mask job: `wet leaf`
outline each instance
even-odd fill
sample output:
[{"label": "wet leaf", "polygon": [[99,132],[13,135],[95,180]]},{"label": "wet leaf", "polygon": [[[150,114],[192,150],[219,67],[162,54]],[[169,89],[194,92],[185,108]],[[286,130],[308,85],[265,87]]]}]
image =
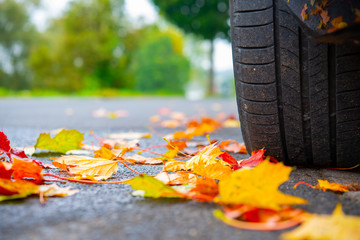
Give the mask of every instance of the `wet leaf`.
[{"label": "wet leaf", "polygon": [[219,148],[226,151],[234,153],[241,153],[246,154],[247,152],[246,148],[244,143],[238,143],[237,141],[233,140],[227,140],[223,141],[219,144]]},{"label": "wet leaf", "polygon": [[223,180],[227,178],[233,171],[228,165],[225,165],[219,161],[221,161],[220,159],[218,162],[206,163],[203,161],[199,161],[195,163],[194,163],[192,172],[197,174],[206,178],[210,178],[218,180]]},{"label": "wet leaf", "polygon": [[281,184],[289,179],[289,175],[292,169],[291,167],[284,166],[282,163],[274,164],[268,161],[264,161],[254,168],[251,169],[245,168],[235,171],[226,179],[219,182],[219,189],[220,195],[218,201],[224,204],[247,204],[261,208],[267,208],[275,210],[280,210],[282,205],[303,204],[307,202],[303,199],[282,193],[278,189],[280,184]]},{"label": "wet leaf", "polygon": [[194,166],[194,164],[199,164],[197,163],[202,162],[204,163],[204,165],[212,163],[216,163],[220,161],[225,165],[227,165],[228,164],[223,161],[218,159],[219,155],[220,155],[223,153],[215,144],[211,144],[202,149],[199,153],[186,162],[186,168],[191,170]]},{"label": "wet leaf", "polygon": [[39,193],[43,195],[45,197],[60,197],[71,196],[75,194],[80,191],[77,189],[69,189],[71,188],[70,186],[66,187],[63,188],[58,186],[58,185],[54,183],[50,185],[43,185],[39,186]]},{"label": "wet leaf", "polygon": [[38,191],[39,187],[35,184],[28,181],[20,180],[13,180],[0,178],[0,201],[3,196],[20,195],[21,197],[25,197],[31,194],[39,192]]},{"label": "wet leaf", "polygon": [[103,147],[101,147],[101,149],[94,151],[95,155],[94,154],[94,158],[100,158],[112,160],[112,159],[116,158],[117,154],[116,156],[112,151],[107,148]]},{"label": "wet leaf", "polygon": [[44,180],[40,172],[44,169],[43,168],[33,162],[21,160],[14,157],[13,160],[12,168],[13,172],[12,177],[14,179],[18,179],[27,180],[31,181],[36,184],[41,184]]},{"label": "wet leaf", "polygon": [[0,154],[1,152],[1,151],[5,153],[9,153],[11,149],[10,144],[10,142],[6,135],[5,136],[4,132],[0,131]]},{"label": "wet leaf", "polygon": [[239,169],[239,165],[236,159],[232,157],[229,153],[225,152],[221,154],[220,153],[219,158],[220,158],[225,162],[226,162],[230,165],[233,170],[235,170]]},{"label": "wet leaf", "polygon": [[9,179],[11,179],[11,176],[14,170],[12,168],[12,164],[5,162],[1,162],[0,160],[0,178]]},{"label": "wet leaf", "polygon": [[139,191],[138,194],[140,193],[143,197],[160,198],[184,198],[183,194],[180,193],[171,187],[156,179],[152,177],[145,175],[141,175],[125,182],[127,184],[131,185],[132,188]]},{"label": "wet leaf", "polygon": [[261,209],[246,205],[242,205],[230,211],[226,209],[225,213],[220,210],[214,210],[214,216],[222,221],[227,224],[237,228],[251,230],[270,231],[281,230],[289,228],[298,225],[303,221],[305,213],[302,210],[289,208],[281,209],[277,211],[270,209]]},{"label": "wet leaf", "polygon": [[301,15],[303,21],[308,20],[309,16],[307,12],[308,8],[308,7],[307,3],[305,3],[303,8],[302,8],[301,12],[300,16]]},{"label": "wet leaf", "polygon": [[301,226],[290,232],[285,233],[281,235],[281,239],[286,240],[311,240],[320,239],[337,240],[341,239],[352,240],[358,240],[360,235],[360,216],[348,216],[344,214],[341,208],[341,204],[338,204],[332,215],[320,215],[314,214],[309,216]]},{"label": "wet leaf", "polygon": [[119,159],[133,164],[134,164],[159,165],[163,164],[163,160],[159,159],[160,158],[146,157],[136,154],[133,155],[128,157],[129,156],[124,156]]},{"label": "wet leaf", "polygon": [[214,198],[218,195],[219,191],[218,185],[216,181],[214,179],[206,178],[197,178],[197,180],[195,186],[189,191],[187,195],[191,197],[193,200],[202,201],[213,201]]},{"label": "wet leaf", "polygon": [[70,167],[70,173],[76,175],[80,176],[81,178],[86,179],[105,180],[111,177],[113,173],[118,170],[118,161],[111,160],[99,158],[94,158],[83,156],[70,155],[68,156],[63,156],[59,158],[51,158],[56,162],[66,165]]},{"label": "wet leaf", "polygon": [[195,185],[196,183],[198,178],[195,174],[187,172],[181,172],[171,173],[169,174],[165,172],[160,172],[162,173],[157,174],[154,178],[161,181],[162,182],[167,185],[188,185],[186,184]]},{"label": "wet leaf", "polygon": [[37,141],[34,147],[40,149],[44,149],[57,152],[64,153],[71,150],[76,150],[81,148],[81,143],[84,139],[84,134],[74,129],[72,130],[63,130],[61,131],[56,135],[52,138],[51,139],[50,133],[41,133],[37,140]]},{"label": "wet leaf", "polygon": [[264,157],[265,150],[263,149],[259,149],[261,150],[254,151],[251,153],[251,157],[247,159],[241,160],[239,162],[239,166],[240,168],[245,167],[254,167],[256,166],[265,160],[265,155]]},{"label": "wet leaf", "polygon": [[356,184],[348,184],[344,185],[339,183],[331,182],[330,182],[326,180],[322,180],[318,179],[318,184],[315,186],[313,186],[305,182],[299,182],[294,186],[294,190],[298,185],[303,184],[304,184],[311,187],[312,188],[316,189],[320,189],[324,191],[331,190],[329,191],[339,192],[358,191],[360,190],[360,186]]},{"label": "wet leaf", "polygon": [[185,163],[186,162],[178,161],[173,160],[175,161],[170,161],[166,162],[163,168],[164,171],[172,172],[186,170]]}]

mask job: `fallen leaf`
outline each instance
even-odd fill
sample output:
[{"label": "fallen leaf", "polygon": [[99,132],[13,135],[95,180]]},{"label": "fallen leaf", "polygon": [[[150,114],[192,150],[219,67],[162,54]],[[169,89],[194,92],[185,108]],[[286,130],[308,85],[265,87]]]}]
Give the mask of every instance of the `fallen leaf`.
[{"label": "fallen leaf", "polygon": [[305,3],[303,8],[302,8],[301,12],[300,16],[301,15],[303,21],[308,20],[309,17],[307,12],[308,8],[308,7],[307,3]]},{"label": "fallen leaf", "polygon": [[350,189],[346,186],[339,183],[328,182],[327,180],[318,180],[318,184],[315,187],[324,191],[328,190],[335,191],[344,192],[348,192],[349,190]]},{"label": "fallen leaf", "polygon": [[246,148],[244,143],[238,143],[237,141],[233,140],[227,140],[223,141],[219,144],[219,148],[226,151],[234,153],[241,153],[246,154],[247,152]]},{"label": "fallen leaf", "polygon": [[163,160],[159,159],[160,158],[146,157],[136,154],[133,155],[128,157],[126,156],[121,157],[120,160],[121,160],[134,164],[155,165],[159,165],[163,164]]},{"label": "fallen leaf", "polygon": [[320,215],[314,214],[309,216],[301,226],[292,231],[285,233],[281,235],[281,239],[286,240],[305,240],[320,239],[337,240],[341,239],[352,240],[359,240],[360,232],[360,216],[348,216],[344,214],[341,208],[341,204],[338,204],[335,209],[332,215]]},{"label": "fallen leaf", "polygon": [[192,172],[197,174],[206,178],[210,178],[218,180],[223,180],[227,178],[233,171],[230,167],[220,162],[221,160],[217,161],[219,162],[211,163],[206,163],[203,161],[201,161],[194,163],[193,167]]},{"label": "fallen leaf", "polygon": [[356,191],[360,191],[360,186],[356,184],[350,184],[344,185],[339,183],[331,182],[330,182],[326,180],[322,180],[318,179],[318,184],[315,186],[313,186],[305,182],[300,182],[295,185],[294,188],[295,189],[298,185],[303,184],[304,184],[311,187],[312,188],[316,189],[320,189],[324,191],[330,190],[336,192],[341,192]]},{"label": "fallen leaf", "polygon": [[196,184],[198,178],[195,174],[187,172],[181,172],[171,173],[169,174],[165,172],[161,172],[154,177],[154,178],[161,181],[162,182],[167,185],[183,185],[187,184],[194,185]]},{"label": "fallen leaf", "polygon": [[182,141],[173,140],[169,141],[166,147],[170,150],[177,148],[178,151],[180,151],[186,148],[187,147],[187,143],[186,141]]},{"label": "fallen leaf", "polygon": [[11,163],[3,162],[0,161],[0,178],[9,179],[11,179],[11,176],[14,170],[12,169],[12,165]]},{"label": "fallen leaf", "polygon": [[233,170],[235,170],[239,169],[239,165],[236,159],[232,157],[229,153],[225,152],[221,154],[220,153],[219,158],[220,158],[225,162],[226,162],[230,165]]},{"label": "fallen leaf", "polygon": [[184,198],[184,195],[180,193],[171,187],[158,180],[153,177],[152,177],[145,175],[141,175],[136,177],[125,182],[125,183],[130,185],[133,189],[138,190],[136,195],[140,195],[144,197],[159,198]]},{"label": "fallen leaf", "polygon": [[226,128],[239,128],[240,126],[241,125],[239,120],[232,119],[228,119],[223,122],[223,127]]},{"label": "fallen leaf", "polygon": [[45,197],[60,197],[71,196],[75,194],[80,191],[77,189],[70,189],[71,187],[69,186],[64,188],[60,187],[55,183],[54,183],[50,185],[43,185],[39,186],[39,193],[43,195]]},{"label": "fallen leaf", "polygon": [[12,178],[15,179],[27,180],[31,181],[36,184],[41,184],[44,180],[40,172],[44,169],[43,168],[33,162],[26,161],[13,157],[13,161],[12,168],[11,168],[13,171]]},{"label": "fallen leaf", "polygon": [[217,144],[211,144],[202,149],[199,153],[186,162],[186,169],[192,170],[194,166],[194,164],[199,164],[199,162],[204,162],[205,164],[216,163],[220,161],[223,162],[224,166],[228,164],[223,161],[218,159],[219,155],[220,155],[223,153],[220,149],[220,148],[215,145]]},{"label": "fallen leaf", "polygon": [[15,180],[0,178],[0,202],[2,197],[1,195],[9,196],[14,195],[18,195],[22,197],[25,197],[31,194],[39,192],[38,191],[39,187],[35,184],[28,181],[20,180],[19,179]]},{"label": "fallen leaf", "polygon": [[256,166],[265,160],[265,155],[264,157],[265,149],[259,149],[261,150],[254,151],[251,153],[251,157],[247,159],[241,160],[239,162],[239,166],[240,168],[245,167],[254,167]]},{"label": "fallen leaf", "polygon": [[[10,144],[10,142],[6,135],[5,136],[4,132],[0,131],[0,154],[1,152],[8,153],[9,153],[11,149]],[[8,156],[10,157],[9,154]]]},{"label": "fallen leaf", "polygon": [[274,164],[266,160],[261,163],[253,169],[245,168],[235,171],[227,178],[219,182],[219,189],[220,195],[217,201],[223,204],[248,204],[256,207],[277,210],[281,209],[281,206],[285,205],[300,204],[305,204],[306,200],[293,196],[282,193],[278,190],[279,185],[288,180],[292,168],[283,165],[282,163]]},{"label": "fallen leaf", "polygon": [[186,162],[178,161],[172,160],[174,161],[169,161],[164,164],[163,170],[165,171],[172,172],[186,170],[185,163]]},{"label": "fallen leaf", "polygon": [[181,125],[179,121],[175,120],[165,120],[160,123],[161,127],[166,128],[176,128],[180,126]]},{"label": "fallen leaf", "polygon": [[267,231],[281,230],[296,226],[303,222],[306,213],[302,210],[298,209],[287,208],[281,209],[277,211],[270,209],[263,209],[254,207],[247,205],[240,205],[240,206],[230,211],[226,209],[224,214],[221,210],[214,210],[214,216],[222,221],[227,224],[237,228],[250,230]]},{"label": "fallen leaf", "polygon": [[348,25],[347,23],[343,21],[343,17],[341,16],[334,18],[331,22],[331,23],[333,27],[327,31],[330,32],[328,33],[333,32],[340,29],[347,27]]},{"label": "fallen leaf", "polygon": [[72,174],[77,175],[84,179],[92,178],[96,180],[105,180],[111,177],[113,173],[118,170],[118,161],[111,160],[99,158],[94,158],[83,156],[70,155],[68,156],[63,156],[59,158],[50,158],[54,161],[59,163],[64,164],[70,167],[69,172]]},{"label": "fallen leaf", "polygon": [[197,180],[195,186],[188,192],[188,196],[190,196],[193,200],[202,201],[213,201],[213,200],[219,193],[218,185],[216,181],[214,179],[206,178],[197,178]]},{"label": "fallen leaf", "polygon": [[63,130],[57,134],[57,135],[52,138],[51,139],[50,133],[41,133],[37,140],[37,141],[34,147],[40,149],[44,149],[58,152],[62,153],[66,153],[67,151],[79,149],[81,148],[81,143],[84,139],[84,134],[74,129],[72,130]]},{"label": "fallen leaf", "polygon": [[101,147],[101,149],[94,151],[95,155],[94,154],[94,158],[100,158],[112,160],[115,158],[116,158],[117,154],[116,156],[112,151],[107,148],[103,147]]},{"label": "fallen leaf", "polygon": [[96,136],[92,130],[90,130],[90,134],[99,141],[99,145],[110,149],[114,149],[133,148],[138,146],[138,144],[139,140],[126,141],[123,139],[107,139]]}]

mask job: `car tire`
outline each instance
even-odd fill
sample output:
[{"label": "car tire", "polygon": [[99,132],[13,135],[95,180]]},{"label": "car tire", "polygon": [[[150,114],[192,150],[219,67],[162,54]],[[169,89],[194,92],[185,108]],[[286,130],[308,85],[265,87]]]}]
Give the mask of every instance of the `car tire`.
[{"label": "car tire", "polygon": [[235,81],[238,106],[242,132],[245,143],[249,152],[263,148],[267,149],[267,154],[276,158],[290,165],[325,167],[351,167],[360,163],[360,46],[336,45],[315,42],[288,9],[285,2],[280,0],[230,0],[231,30]]}]

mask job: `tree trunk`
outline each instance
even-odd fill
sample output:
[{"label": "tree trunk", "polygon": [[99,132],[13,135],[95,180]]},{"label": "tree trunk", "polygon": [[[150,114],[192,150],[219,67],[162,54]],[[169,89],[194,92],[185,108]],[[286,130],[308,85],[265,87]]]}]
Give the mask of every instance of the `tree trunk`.
[{"label": "tree trunk", "polygon": [[208,82],[209,80],[208,87],[208,95],[211,96],[215,95],[216,91],[215,93],[214,76],[214,39],[211,39],[210,42],[209,61],[210,59],[209,76]]}]

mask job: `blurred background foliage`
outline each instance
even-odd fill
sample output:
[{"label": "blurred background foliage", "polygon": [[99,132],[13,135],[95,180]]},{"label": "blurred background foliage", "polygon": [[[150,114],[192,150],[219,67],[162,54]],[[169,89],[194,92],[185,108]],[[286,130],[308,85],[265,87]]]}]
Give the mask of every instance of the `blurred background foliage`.
[{"label": "blurred background foliage", "polygon": [[[139,93],[170,94],[183,94],[189,84],[194,78],[208,86],[209,93],[214,93],[214,74],[213,70],[214,40],[218,38],[228,38],[228,2],[224,0],[153,0],[161,15],[159,22],[137,25],[125,15],[124,0],[72,0],[60,16],[50,19],[45,29],[40,31],[30,16],[38,9],[41,9],[43,0],[0,0],[0,95],[7,95],[12,91],[27,90],[21,94],[46,95],[71,94],[82,95],[103,95],[107,96],[132,95]],[[209,58],[209,73],[205,74],[207,68],[198,63],[198,59],[207,55]],[[204,50],[199,43],[204,40],[210,41],[209,50]],[[190,50],[185,51],[186,44]]]}]

